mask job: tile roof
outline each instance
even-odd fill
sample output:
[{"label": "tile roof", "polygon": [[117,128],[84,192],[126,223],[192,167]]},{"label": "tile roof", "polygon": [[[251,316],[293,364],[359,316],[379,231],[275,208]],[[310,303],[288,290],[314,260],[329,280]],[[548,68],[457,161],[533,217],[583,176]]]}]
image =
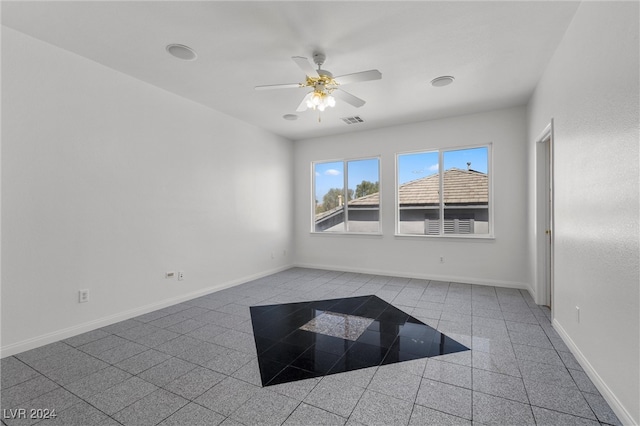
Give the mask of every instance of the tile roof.
[{"label": "tile roof", "polygon": [[[452,168],[444,171],[444,204],[488,204],[488,175],[472,170],[464,170]],[[399,188],[399,197],[401,206],[439,205],[439,174],[432,175],[402,184]],[[379,193],[374,193],[348,202],[350,206],[371,206],[379,204]]]}]

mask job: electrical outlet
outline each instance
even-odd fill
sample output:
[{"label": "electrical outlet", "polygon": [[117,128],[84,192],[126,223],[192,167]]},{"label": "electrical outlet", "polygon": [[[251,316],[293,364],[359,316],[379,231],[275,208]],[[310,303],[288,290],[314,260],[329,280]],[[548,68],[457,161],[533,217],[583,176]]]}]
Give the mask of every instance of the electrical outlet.
[{"label": "electrical outlet", "polygon": [[78,302],[81,303],[85,303],[89,301],[89,290],[87,289],[82,289],[78,291]]},{"label": "electrical outlet", "polygon": [[179,271],[178,274],[178,280],[180,281],[184,280],[184,273],[183,271]]},{"label": "electrical outlet", "polygon": [[444,257],[441,256],[440,259],[440,263],[445,263],[445,261]]},{"label": "electrical outlet", "polygon": [[174,278],[175,277],[175,273],[174,271],[170,271],[165,273],[165,278],[170,279]]}]

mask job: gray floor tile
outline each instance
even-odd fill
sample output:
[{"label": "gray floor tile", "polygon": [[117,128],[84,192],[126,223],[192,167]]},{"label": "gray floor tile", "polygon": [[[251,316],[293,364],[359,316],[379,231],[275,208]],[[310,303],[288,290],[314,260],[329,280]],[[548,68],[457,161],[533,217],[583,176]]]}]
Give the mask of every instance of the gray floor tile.
[{"label": "gray floor tile", "polygon": [[160,423],[159,426],[217,426],[225,420],[225,416],[194,403],[190,403],[185,406]]},{"label": "gray floor tile", "polygon": [[185,399],[163,389],[159,389],[142,398],[120,411],[113,415],[114,419],[126,426],[150,426],[155,425],[167,418],[189,402]]},{"label": "gray floor tile", "polygon": [[146,370],[171,358],[171,356],[167,354],[151,349],[115,364],[117,367],[126,371],[134,375],[136,375]]},{"label": "gray floor tile", "polygon": [[599,392],[593,383],[589,378],[585,372],[581,371],[568,369],[569,372],[573,378],[576,384],[581,391],[595,394],[599,394]]},{"label": "gray floor tile", "polygon": [[446,362],[462,365],[470,367],[472,366],[472,351],[464,351],[433,357],[429,359],[431,359]]},{"label": "gray floor tile", "polygon": [[18,407],[20,403],[27,401],[45,393],[47,393],[59,387],[60,386],[42,375],[38,375],[34,377],[11,387],[3,388],[0,394],[0,406],[5,409]]},{"label": "gray floor tile", "polygon": [[518,363],[515,358],[503,357],[499,355],[473,350],[472,353],[472,359],[473,367],[485,370],[517,377],[522,377]]},{"label": "gray floor tile", "polygon": [[184,375],[198,366],[196,365],[177,358],[171,358],[143,372],[137,376],[146,381],[161,387]]},{"label": "gray floor tile", "polygon": [[236,330],[230,330],[215,337],[212,342],[218,345],[241,352],[252,354],[255,354],[255,341],[253,336],[247,333],[240,332]]},{"label": "gray floor tile", "polygon": [[5,389],[41,375],[38,372],[15,357],[11,357],[3,358],[1,361],[0,368],[1,372],[0,379],[2,389]]},{"label": "gray floor tile", "polygon": [[188,336],[183,335],[162,344],[156,347],[155,350],[166,353],[173,356],[178,356],[183,354],[192,350],[203,343],[201,340]]},{"label": "gray floor tile", "polygon": [[473,420],[488,425],[526,425],[528,424],[535,425],[535,421],[531,409],[530,405],[493,396],[477,392],[473,393]]},{"label": "gray floor tile", "polygon": [[[15,357],[28,364],[29,364],[33,361],[45,358],[61,353],[68,351],[73,347],[63,341],[61,342],[56,342],[46,345],[27,351],[15,355]],[[95,333],[94,331],[89,333]]]},{"label": "gray floor tile", "polygon": [[94,395],[86,399],[90,404],[107,414],[111,415],[119,411],[147,395],[157,390],[156,386],[137,377],[131,377],[131,378],[119,384]]},{"label": "gray floor tile", "polygon": [[269,386],[269,389],[274,392],[276,392],[294,399],[301,400],[305,399],[315,386],[320,382],[320,378],[311,378],[309,379],[300,380],[292,382]]},{"label": "gray floor tile", "polygon": [[169,331],[175,332],[181,334],[186,334],[206,325],[205,323],[189,318],[182,321],[171,326],[166,328]]},{"label": "gray floor tile", "polygon": [[182,376],[166,384],[164,388],[180,396],[189,400],[193,400],[224,379],[224,375],[202,367],[196,367],[196,368]]},{"label": "gray floor tile", "polygon": [[574,355],[569,352],[565,352],[558,350],[558,354],[567,368],[577,370],[583,371],[583,369],[574,356]]},{"label": "gray floor tile", "polygon": [[254,358],[246,364],[232,374],[231,376],[255,385],[262,387],[262,381],[258,364],[258,359]]},{"label": "gray floor tile", "polygon": [[178,337],[182,335],[163,329],[159,329],[159,330],[149,334],[142,336],[135,341],[150,348],[154,348],[160,345]]},{"label": "gray floor tile", "polygon": [[255,355],[247,354],[249,353],[240,352],[230,349],[226,349],[225,352],[216,355],[203,366],[213,370],[228,375],[232,374],[250,361],[255,358]]},{"label": "gray floor tile", "polygon": [[105,414],[84,401],[81,401],[76,404],[59,412],[56,412],[56,418],[46,419],[38,423],[39,426],[78,426],[99,425],[109,420],[109,417]]},{"label": "gray floor tile", "polygon": [[231,377],[227,377],[196,399],[195,402],[219,413],[228,416],[244,403],[255,395],[261,388]]},{"label": "gray floor tile", "polygon": [[442,382],[470,389],[472,380],[471,373],[471,368],[466,366],[440,361],[432,358],[428,360],[423,376],[428,379]]},{"label": "gray floor tile", "polygon": [[549,409],[581,417],[590,418],[595,420],[595,417],[585,398],[581,392],[576,388],[563,387],[541,382],[534,381],[525,379],[524,381],[531,405]]},{"label": "gray floor tile", "polygon": [[304,400],[304,402],[314,406],[331,412],[346,418],[350,415],[365,390],[365,389],[337,379],[338,375],[333,376],[327,376],[323,378]]},{"label": "gray floor tile", "polygon": [[554,349],[550,341],[544,332],[537,332],[509,331],[509,335],[512,343],[517,344],[540,347],[550,349]]},{"label": "gray floor tile", "polygon": [[322,380],[334,380],[343,381],[355,386],[366,388],[369,384],[378,368],[379,367],[370,367],[366,368],[342,373],[327,377]]},{"label": "gray floor tile", "polygon": [[89,343],[98,340],[102,339],[111,335],[111,333],[103,329],[99,329],[80,334],[64,340],[62,342],[74,347],[78,347]]},{"label": "gray floor tile", "polygon": [[142,345],[132,342],[127,341],[127,342],[121,345],[105,351],[95,356],[97,358],[110,364],[115,364],[126,359],[143,352],[149,349]]},{"label": "gray floor tile", "polygon": [[118,332],[122,332],[129,329],[142,325],[142,323],[133,319],[130,319],[122,321],[101,328],[100,330],[113,334],[117,334]]},{"label": "gray floor tile", "polygon": [[[384,368],[387,366],[381,366],[376,372],[367,389],[371,390],[399,399],[405,400],[413,403],[420,387],[421,377],[417,375],[401,371],[396,368]],[[453,363],[449,365],[455,366]]]},{"label": "gray floor tile", "polygon": [[583,393],[583,395],[599,421],[605,423],[612,425],[620,425],[622,424],[613,411],[602,396],[598,394]]},{"label": "gray floor tile", "polygon": [[299,405],[300,401],[272,392],[267,388],[263,388],[258,391],[248,400],[232,413],[230,417],[246,425],[256,424],[267,425],[281,425],[295,409]]},{"label": "gray floor tile", "polygon": [[114,332],[114,334],[132,341],[138,341],[138,339],[142,337],[156,332],[160,330],[159,328],[137,321],[135,322],[139,324],[133,327],[127,328]]},{"label": "gray floor tile", "polygon": [[567,426],[598,426],[601,424],[594,420],[579,417],[534,406],[532,408],[537,425],[542,426],[556,426],[560,425]]},{"label": "gray floor tile", "polygon": [[418,405],[414,405],[409,424],[409,426],[437,425],[442,426],[471,426],[472,422],[470,420],[448,414],[425,407]]},{"label": "gray floor tile", "polygon": [[412,404],[409,402],[387,396],[373,391],[366,390],[358,402],[349,419],[363,424],[372,425],[407,425],[410,419]]},{"label": "gray floor tile", "polygon": [[550,349],[517,344],[513,343],[513,348],[516,355],[516,358],[536,362],[560,366],[565,366],[555,349]]},{"label": "gray floor tile", "polygon": [[304,403],[301,403],[291,414],[284,423],[283,426],[301,426],[316,425],[341,426],[345,424],[347,419],[344,418],[332,413]]},{"label": "gray floor tile", "polygon": [[[46,409],[58,413],[80,402],[80,399],[63,388],[60,387],[53,390],[28,401],[21,403],[19,408],[25,409],[26,413],[30,413],[32,409],[36,410],[41,409]],[[31,418],[28,414],[26,419],[14,418],[3,418],[7,425],[11,426],[15,424],[32,424],[37,422],[41,419]]]},{"label": "gray floor tile", "polygon": [[108,367],[84,377],[81,379],[65,386],[70,391],[81,398],[85,399],[93,395],[118,384],[130,378],[132,375],[115,367]]},{"label": "gray floor tile", "polygon": [[523,382],[521,378],[478,369],[473,369],[473,392],[480,392],[503,398],[509,399],[524,403],[529,404],[529,400]]},{"label": "gray floor tile", "polygon": [[110,365],[93,357],[89,357],[70,365],[47,373],[48,377],[59,384],[64,385],[72,383],[109,366]]},{"label": "gray floor tile", "polygon": [[523,379],[548,383],[554,385],[578,389],[566,367],[521,360],[517,360]]},{"label": "gray floor tile", "polygon": [[[115,414],[125,423],[176,425],[222,424],[228,426],[259,423],[363,425],[370,424],[528,424],[535,420],[540,424],[594,424],[619,421],[550,323],[550,310],[538,307],[526,291],[502,288],[300,268],[295,268],[194,299],[1,360],[2,372],[1,405],[54,404],[60,417],[39,423],[115,426],[120,424],[106,414]],[[411,314],[474,350],[261,388],[258,372],[249,306],[376,294]],[[2,421],[14,426],[24,422]],[[160,388],[140,377],[156,382]]]},{"label": "gray floor tile", "polygon": [[104,352],[108,350],[125,344],[126,343],[130,343],[129,341],[121,337],[114,335],[109,335],[106,337],[102,338],[80,346],[79,345],[77,349],[89,354],[95,356]]},{"label": "gray floor tile", "polygon": [[472,418],[472,391],[467,389],[440,382],[434,381],[427,379],[423,379],[416,399],[415,403],[426,407],[471,420]]},{"label": "gray floor tile", "polygon": [[200,341],[200,342],[197,346],[189,348],[190,349],[177,355],[177,357],[195,364],[203,366],[216,357],[224,354],[228,352],[228,349],[212,343]]}]

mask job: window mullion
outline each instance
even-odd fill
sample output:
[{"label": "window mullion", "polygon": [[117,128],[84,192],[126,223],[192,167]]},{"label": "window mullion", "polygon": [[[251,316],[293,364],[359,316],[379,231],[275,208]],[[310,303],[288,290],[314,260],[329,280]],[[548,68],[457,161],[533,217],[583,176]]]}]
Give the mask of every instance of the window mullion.
[{"label": "window mullion", "polygon": [[347,232],[349,231],[348,224],[348,166],[348,161],[344,161],[344,165],[343,167],[344,171],[343,182],[343,186],[344,202],[343,207],[344,227],[344,231]]},{"label": "window mullion", "polygon": [[440,231],[439,229],[440,235],[444,235],[444,169],[444,163],[443,159],[444,155],[440,149],[439,152],[438,160],[439,182],[439,211],[440,219],[439,223]]}]

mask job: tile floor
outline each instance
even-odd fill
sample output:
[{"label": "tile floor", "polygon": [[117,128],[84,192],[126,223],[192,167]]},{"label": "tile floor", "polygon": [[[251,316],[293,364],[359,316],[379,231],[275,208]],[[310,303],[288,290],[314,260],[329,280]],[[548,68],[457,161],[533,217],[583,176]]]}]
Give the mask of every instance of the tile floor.
[{"label": "tile floor", "polygon": [[[620,424],[615,415],[550,325],[548,310],[537,306],[526,292],[511,289],[295,268],[245,284],[153,312],[1,360],[1,412],[3,425],[164,425],[356,425],[499,424],[581,425]],[[375,295],[466,346],[471,350],[262,387],[249,306],[265,305]],[[46,410],[55,410],[56,418],[30,419],[31,409],[37,418],[48,414]]]}]

